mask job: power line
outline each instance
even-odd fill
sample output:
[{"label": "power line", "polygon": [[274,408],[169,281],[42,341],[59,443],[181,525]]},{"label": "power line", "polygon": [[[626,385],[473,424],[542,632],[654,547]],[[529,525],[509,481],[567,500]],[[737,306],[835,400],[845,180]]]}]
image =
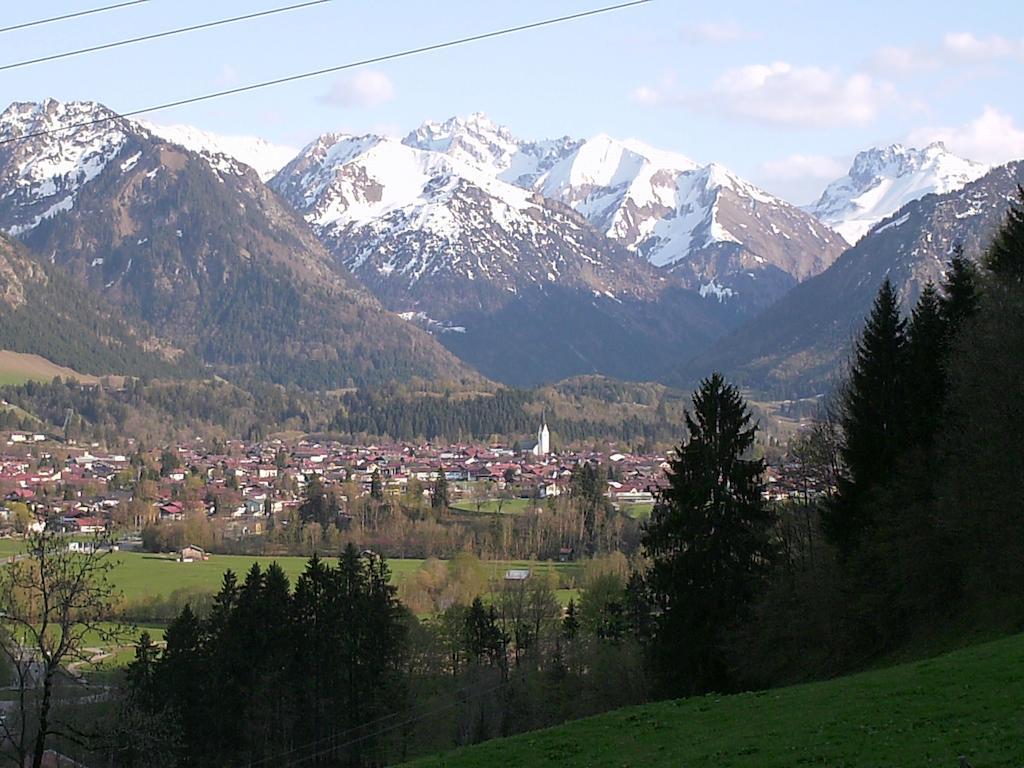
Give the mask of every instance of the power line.
[{"label": "power line", "polygon": [[321,76],[373,64],[399,59],[479,41],[513,34],[524,31],[558,24],[647,4],[654,0],[634,0],[626,2],[559,17],[465,37],[453,40],[387,54],[344,64],[280,78],[137,109],[104,117],[0,140],[0,146],[16,142],[67,131],[71,131],[116,120],[239,94],[269,87]]},{"label": "power line", "polygon": [[142,4],[150,0],[132,0],[129,2],[123,2],[90,9],[13,25],[0,28],[0,33],[4,33],[85,16],[121,8]]},{"label": "power line", "polygon": [[310,0],[302,3],[267,10],[230,18],[213,21],[98,45],[3,65],[0,65],[0,71],[4,71],[110,49],[123,46],[182,34],[300,9],[329,2],[331,0]]}]

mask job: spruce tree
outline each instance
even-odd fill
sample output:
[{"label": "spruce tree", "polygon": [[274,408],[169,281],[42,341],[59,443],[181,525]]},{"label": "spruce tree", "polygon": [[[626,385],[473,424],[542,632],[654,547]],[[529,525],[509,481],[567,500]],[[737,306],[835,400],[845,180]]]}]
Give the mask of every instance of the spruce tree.
[{"label": "spruce tree", "polygon": [[867,496],[871,488],[883,482],[890,476],[900,452],[906,432],[906,388],[905,384],[907,355],[906,322],[901,318],[898,296],[890,281],[886,279],[878,292],[870,315],[855,349],[855,358],[846,387],[841,396],[842,422],[844,437],[841,454],[846,470],[838,482],[838,492],[823,516],[824,531],[844,556],[855,548],[863,532],[872,522],[871,508]]},{"label": "spruce tree", "polygon": [[957,244],[954,249],[954,254],[949,264],[942,287],[941,309],[950,341],[955,338],[966,321],[977,313],[980,301],[978,270],[974,263],[964,256],[962,245]]},{"label": "spruce tree", "polygon": [[907,360],[905,381],[907,410],[907,438],[913,445],[928,449],[940,425],[946,394],[945,359],[948,334],[937,289],[930,281],[922,291],[907,328]]},{"label": "spruce tree", "polygon": [[995,236],[984,258],[984,265],[1000,282],[1009,285],[1024,286],[1024,187],[1018,186],[1019,201],[1011,204],[1004,223]]},{"label": "spruce tree", "polygon": [[444,512],[448,509],[449,501],[449,495],[447,478],[444,470],[442,467],[438,472],[438,476],[434,485],[431,497],[431,505],[434,511],[439,512]]},{"label": "spruce tree", "polygon": [[693,397],[694,411],[684,414],[690,438],[678,447],[668,474],[669,486],[663,491],[643,535],[643,546],[653,562],[647,580],[658,616],[652,658],[661,692],[675,696],[729,687],[722,638],[758,594],[773,552],[771,537],[772,516],[762,497],[764,461],[750,457],[757,429],[750,412],[738,391],[717,373],[703,381]]}]

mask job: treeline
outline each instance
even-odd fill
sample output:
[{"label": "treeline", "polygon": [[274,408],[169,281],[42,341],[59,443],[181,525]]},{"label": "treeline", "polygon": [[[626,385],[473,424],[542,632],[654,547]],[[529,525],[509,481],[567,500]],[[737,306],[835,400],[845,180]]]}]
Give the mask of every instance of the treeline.
[{"label": "treeline", "polygon": [[682,424],[681,409],[676,403],[666,408],[663,399],[673,399],[662,386],[657,393],[644,392],[652,402],[633,403],[638,385],[622,384],[617,386],[607,380],[589,385],[570,384],[564,393],[562,385],[535,390],[499,389],[495,393],[464,396],[445,394],[440,396],[406,393],[388,389],[347,393],[330,427],[332,431],[350,436],[375,436],[403,440],[427,439],[486,440],[494,436],[509,439],[534,435],[541,419],[545,418],[555,438],[564,445],[595,438],[649,446],[669,443],[677,438]]},{"label": "treeline", "polygon": [[[314,393],[247,378],[232,382],[214,379],[181,381],[143,377],[127,379],[123,386],[82,384],[61,379],[0,387],[0,397],[39,419],[54,433],[63,425],[67,408],[75,411],[69,436],[115,446],[128,435],[150,443],[186,437],[260,439],[276,431],[293,430],[346,441],[390,439],[408,441],[458,441],[499,439],[511,442],[534,436],[542,416],[546,418],[557,443],[562,446],[593,440],[609,440],[644,449],[670,443],[681,430],[681,405],[669,395],[657,398],[652,406],[630,402],[632,388],[620,394],[606,388],[584,398],[562,395],[558,389],[522,390],[499,388],[492,393],[467,395],[414,393],[394,386],[341,394]],[[12,412],[2,423],[14,428],[27,428],[25,420]],[[598,401],[598,395],[621,399]]]},{"label": "treeline", "polygon": [[486,603],[479,597],[480,574],[464,573],[480,566],[474,558],[458,558],[448,566],[452,581],[478,585],[445,601],[429,619],[418,621],[398,602],[384,559],[348,546],[334,565],[313,556],[293,586],[276,563],[263,570],[255,564],[241,582],[229,571],[205,616],[186,606],[165,630],[165,647],[159,650],[145,634],[137,646],[135,660],[128,668],[116,713],[106,725],[107,737],[91,754],[124,766],[202,766],[296,762],[333,766],[383,765],[456,744],[470,744],[643,700],[645,685],[627,618],[616,597],[625,586],[625,558],[594,561],[581,602],[563,613],[550,584],[541,574],[526,582],[504,582]]},{"label": "treeline", "polygon": [[334,408],[329,397],[287,390],[279,386],[249,381],[243,388],[224,381],[174,381],[137,378],[126,380],[123,387],[81,384],[74,381],[57,379],[47,382],[29,382],[0,388],[0,398],[41,420],[55,433],[63,425],[67,409],[74,411],[69,435],[72,439],[98,441],[111,447],[121,446],[126,437],[135,437],[149,444],[197,437],[259,439],[275,429],[314,429],[323,424]]}]

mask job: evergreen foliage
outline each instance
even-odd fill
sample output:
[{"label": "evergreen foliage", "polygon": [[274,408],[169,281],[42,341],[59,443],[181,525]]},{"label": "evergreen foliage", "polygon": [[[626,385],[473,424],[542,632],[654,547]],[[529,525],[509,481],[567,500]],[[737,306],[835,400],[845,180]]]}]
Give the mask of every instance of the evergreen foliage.
[{"label": "evergreen foliage", "polygon": [[906,321],[900,317],[899,299],[888,278],[881,286],[864,330],[856,345],[855,358],[842,398],[842,423],[845,439],[841,454],[847,471],[841,478],[835,504],[825,517],[826,531],[841,552],[848,553],[854,549],[863,530],[871,526],[873,512],[865,501],[872,487],[882,482],[890,475],[904,440],[906,429],[904,398],[906,390]]},{"label": "evergreen foliage", "polygon": [[996,234],[984,257],[984,264],[1000,284],[1017,287],[1024,285],[1024,187],[1018,186],[1018,199],[1015,204],[1011,204],[1004,224]]},{"label": "evergreen foliage", "polygon": [[292,591],[287,577],[276,563],[264,570],[255,563],[240,584],[229,570],[207,618],[199,620],[188,605],[166,630],[166,648],[157,656],[141,644],[128,673],[135,707],[155,716],[167,712],[179,725],[180,744],[173,745],[179,766],[206,766],[263,761],[303,744],[303,757],[315,754],[321,763],[358,765],[378,763],[379,745],[373,738],[352,739],[362,725],[403,708],[406,695],[401,672],[406,654],[406,616],[395,595],[387,565],[381,558],[361,555],[350,544],[334,567],[313,556]]},{"label": "evergreen foliage", "polygon": [[687,414],[689,439],[678,447],[668,475],[669,486],[663,491],[644,534],[643,545],[652,562],[648,580],[657,613],[653,660],[661,689],[666,694],[677,695],[725,689],[731,686],[721,640],[723,631],[738,620],[759,592],[773,553],[771,541],[772,515],[762,498],[764,462],[750,457],[757,428],[739,392],[716,373],[703,381],[693,397],[694,411]]}]

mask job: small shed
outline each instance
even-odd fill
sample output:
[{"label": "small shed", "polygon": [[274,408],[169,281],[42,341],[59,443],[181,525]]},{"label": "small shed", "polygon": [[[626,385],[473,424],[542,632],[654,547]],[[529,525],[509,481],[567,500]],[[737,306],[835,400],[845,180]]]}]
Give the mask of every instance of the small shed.
[{"label": "small shed", "polygon": [[209,559],[209,555],[199,546],[189,545],[182,548],[179,552],[179,561],[183,563],[189,563],[197,561],[205,561]]}]

